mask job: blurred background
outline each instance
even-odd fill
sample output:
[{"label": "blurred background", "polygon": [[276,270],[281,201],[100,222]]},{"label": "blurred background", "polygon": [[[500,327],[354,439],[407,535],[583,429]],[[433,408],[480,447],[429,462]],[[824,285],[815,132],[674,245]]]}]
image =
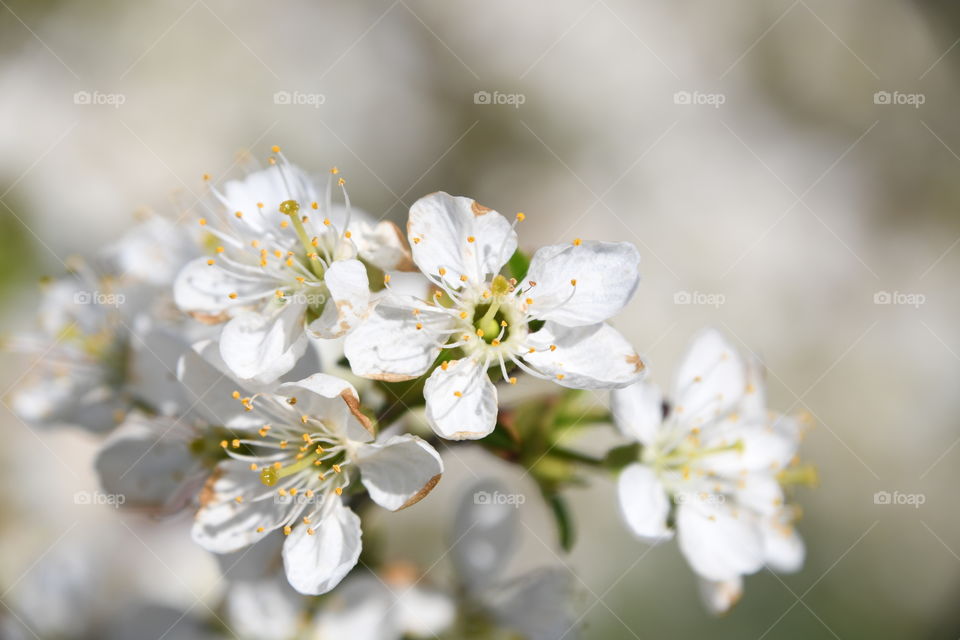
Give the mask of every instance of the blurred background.
[{"label": "blurred background", "polygon": [[[534,3],[433,0],[238,3],[227,0],[89,1],[0,0],[0,290],[4,334],[30,324],[40,276],[61,274],[68,255],[91,255],[131,226],[140,207],[173,214],[197,202],[205,172],[215,181],[236,173],[238,151],[263,158],[273,143],[309,171],[340,167],[356,206],[401,222],[414,199],[438,189],[471,196],[507,215],[526,212],[520,245],[528,249],[576,237],[635,241],[643,256],[641,288],[617,325],[650,360],[653,379],[666,384],[691,334],[702,325],[715,325],[768,364],[772,408],[809,412],[817,423],[801,453],[820,470],[821,487],[800,492],[808,557],[803,572],[783,577],[764,572],[747,579],[744,601],[720,621],[705,614],[697,598],[697,583],[673,543],[649,551],[622,527],[610,478],[572,495],[579,540],[565,563],[573,577],[586,637],[845,638],[954,638],[960,635],[960,513],[955,492],[960,475],[960,245],[960,11],[952,2],[879,0],[569,1]],[[84,558],[99,576],[110,562],[121,567],[83,611],[119,615],[126,593],[202,618],[221,595],[216,563],[188,541],[185,520],[157,525],[105,505],[76,504],[76,492],[97,489],[90,465],[98,440],[75,431],[30,429],[10,412],[6,398],[0,410],[0,616],[17,609],[53,558]],[[554,563],[555,535],[541,505],[524,507],[526,562]],[[436,498],[401,516],[407,531],[420,536],[466,476],[456,459]],[[23,373],[23,361],[4,355],[1,389],[8,390]],[[877,504],[876,492],[923,495],[922,505]],[[428,566],[445,551],[438,540],[418,551]]]}]

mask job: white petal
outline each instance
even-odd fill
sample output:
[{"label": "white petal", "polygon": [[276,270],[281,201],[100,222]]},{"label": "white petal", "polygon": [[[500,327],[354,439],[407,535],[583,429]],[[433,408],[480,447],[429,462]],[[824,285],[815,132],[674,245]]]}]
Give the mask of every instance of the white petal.
[{"label": "white petal", "polygon": [[292,302],[271,313],[243,312],[225,325],[220,340],[221,356],[231,371],[239,378],[265,383],[273,381],[294,367],[297,361],[306,349],[307,339],[304,330],[304,305]]},{"label": "white petal", "polygon": [[611,410],[615,424],[625,436],[636,440],[645,445],[650,445],[654,440],[659,430],[663,420],[663,399],[661,391],[657,385],[645,382],[641,382],[621,389],[616,389],[611,392]]},{"label": "white petal", "polygon": [[634,534],[650,543],[657,543],[672,538],[673,533],[666,524],[670,508],[670,502],[664,488],[651,468],[639,463],[633,463],[625,468],[621,473],[618,480],[618,495],[621,513]]},{"label": "white petal", "polygon": [[226,610],[231,629],[241,638],[256,638],[266,640],[285,640],[295,636],[300,624],[300,617],[306,605],[303,597],[291,588],[283,574],[274,574],[259,580],[247,580],[231,582],[226,594]]},{"label": "white petal", "polygon": [[[277,499],[260,480],[259,473],[250,470],[248,464],[235,460],[227,460],[219,464],[201,493],[200,500],[201,505],[192,528],[192,536],[195,542],[205,549],[215,553],[230,553],[261,540],[280,525],[289,514],[290,505]],[[271,494],[258,500],[253,498],[266,494]],[[241,497],[243,502],[237,502],[236,497]]]},{"label": "white petal", "polygon": [[191,432],[173,417],[152,417],[136,412],[127,416],[124,422],[105,440],[96,456],[95,465],[102,489],[107,493],[124,497],[123,507],[146,509],[168,515],[185,506],[194,491],[198,490],[203,481],[200,464],[191,454],[187,446]]},{"label": "white petal", "polygon": [[384,271],[400,270],[407,271],[413,269],[412,255],[406,240],[397,225],[389,221],[381,221],[374,226],[366,223],[357,223],[351,226],[355,229],[353,233],[353,239],[358,249],[360,257],[367,262]]},{"label": "white petal", "polygon": [[[381,300],[371,313],[369,318],[346,337],[344,351],[354,373],[362,377],[394,382],[416,378],[425,373],[435,361],[446,338],[446,331],[454,327],[454,319],[442,313],[428,310],[424,302],[412,298],[399,296]],[[420,318],[413,314],[413,309],[421,309]],[[418,323],[423,325],[422,329],[416,329]]]},{"label": "white petal", "polygon": [[457,541],[451,551],[451,556],[459,576],[472,591],[477,592],[498,580],[513,553],[518,541],[517,532],[519,519],[517,506],[495,498],[495,496],[508,494],[509,488],[494,479],[486,479],[475,483],[463,494],[454,519],[453,539]]},{"label": "white petal", "polygon": [[409,215],[408,234],[415,263],[425,274],[438,275],[441,268],[446,270],[442,277],[451,288],[461,288],[460,275],[466,275],[475,284],[485,281],[487,275],[497,274],[517,248],[517,237],[510,223],[497,212],[483,206],[471,199],[438,192],[420,199],[412,205]]},{"label": "white petal", "polygon": [[575,596],[570,572],[564,568],[543,568],[535,570],[495,587],[488,597],[495,616],[501,624],[519,632],[529,640],[575,639],[578,635],[576,627],[578,620],[571,607]]},{"label": "white petal", "polygon": [[250,412],[245,411],[243,405],[232,397],[233,391],[240,391],[243,396],[249,395],[248,390],[233,379],[221,357],[219,344],[209,341],[203,341],[195,344],[182,354],[177,369],[177,376],[184,388],[184,395],[188,404],[211,425],[224,426],[234,429],[244,429],[259,428],[263,423],[262,417]]},{"label": "white petal", "polygon": [[692,342],[676,375],[673,398],[675,402],[673,413],[678,422],[690,428],[700,427],[733,409],[744,395],[746,380],[744,363],[736,351],[721,333],[715,330],[708,329],[699,333]]},{"label": "white petal", "polygon": [[469,358],[448,362],[446,368],[438,367],[426,381],[423,394],[426,404],[426,418],[432,429],[441,437],[454,440],[477,439],[487,436],[495,429],[498,410],[497,390],[480,364]]},{"label": "white petal", "polygon": [[[276,165],[251,173],[240,180],[231,180],[224,185],[221,201],[229,212],[228,222],[245,228],[246,233],[252,232],[258,235],[275,233],[280,202],[290,199],[297,200],[303,206],[309,202],[322,200],[313,180],[301,169],[294,165],[284,162],[282,166]],[[241,218],[234,217],[233,213],[238,211],[243,214]]]},{"label": "white petal", "polygon": [[403,632],[398,628],[397,617],[400,613],[390,592],[378,578],[371,575],[363,574],[352,576],[326,598],[316,617],[313,640],[400,640]]},{"label": "white petal", "polygon": [[713,581],[701,579],[699,583],[699,590],[702,601],[709,612],[715,615],[721,615],[727,612],[741,599],[743,592],[743,583],[742,578],[738,577],[734,579],[723,581]]},{"label": "white petal", "polygon": [[680,549],[695,572],[703,578],[716,581],[732,580],[741,575],[754,573],[763,566],[763,542],[756,519],[746,512],[740,511],[735,515],[730,509],[707,504],[703,502],[686,502],[678,507],[676,513],[676,526]]},{"label": "white petal", "polygon": [[430,444],[413,435],[393,436],[382,442],[361,446],[357,452],[357,461],[361,474],[361,480],[374,502],[387,509],[395,511],[413,505],[427,495],[439,481],[443,470],[443,465],[439,455]]},{"label": "white petal", "polygon": [[361,549],[361,534],[360,519],[348,508],[343,505],[338,495],[331,493],[327,498],[313,528],[315,534],[309,535],[307,525],[297,525],[284,543],[283,559],[287,577],[291,585],[298,591],[306,595],[320,595],[333,589],[357,563]]},{"label": "white petal", "polygon": [[791,522],[790,513],[782,509],[779,513],[765,519],[762,524],[761,529],[763,535],[765,563],[772,569],[779,572],[788,573],[797,571],[802,567],[805,557],[805,546],[802,539]]},{"label": "white petal", "polygon": [[181,269],[174,283],[174,301],[182,311],[209,314],[218,314],[236,305],[230,297],[230,293],[237,293],[239,298],[253,293],[264,288],[264,284],[246,279],[235,278],[229,271],[223,269],[218,265],[209,265],[207,256],[192,260]]},{"label": "white petal", "polygon": [[366,269],[359,260],[343,260],[334,262],[325,272],[324,279],[330,295],[319,318],[310,324],[310,330],[319,337],[328,339],[342,336],[359,324],[369,314],[370,292]]},{"label": "white petal", "polygon": [[185,395],[176,374],[179,357],[191,347],[181,333],[161,326],[157,326],[145,316],[141,316],[136,319],[130,342],[130,350],[129,369],[127,383],[131,392],[140,400],[159,413],[166,415],[178,414],[192,404]]},{"label": "white petal", "polygon": [[535,282],[526,295],[534,301],[529,311],[539,318],[573,326],[588,325],[603,321],[617,314],[631,298],[639,282],[639,254],[633,244],[589,241],[577,246],[572,244],[545,246],[534,254],[525,280]]},{"label": "white petal", "polygon": [[456,607],[451,597],[444,593],[420,588],[416,586],[401,587],[396,595],[396,605],[397,625],[402,632],[418,637],[426,637],[437,636],[442,633],[452,625],[456,617]]},{"label": "white petal", "polygon": [[746,471],[751,472],[775,473],[785,467],[795,455],[798,443],[782,435],[771,428],[761,424],[746,424],[739,420],[725,420],[717,424],[716,433],[704,433],[701,444],[705,448],[718,448],[735,445],[738,449],[717,453],[703,459],[704,468],[723,474],[730,475]]},{"label": "white petal", "polygon": [[633,348],[617,330],[604,322],[587,326],[569,327],[548,321],[541,329],[529,337],[528,344],[538,352],[522,354],[523,359],[540,372],[550,377],[561,386],[578,389],[611,389],[625,387],[638,381],[645,375],[645,365]]},{"label": "white petal", "polygon": [[[359,399],[355,388],[348,382],[335,376],[318,373],[297,382],[284,383],[276,388],[276,396],[284,396],[279,405],[281,410],[286,410],[298,416],[305,415],[312,416],[325,420],[333,428],[349,439],[366,443],[374,438],[374,429],[369,419],[360,410]],[[297,399],[296,405],[290,405],[287,401],[291,396]]]}]

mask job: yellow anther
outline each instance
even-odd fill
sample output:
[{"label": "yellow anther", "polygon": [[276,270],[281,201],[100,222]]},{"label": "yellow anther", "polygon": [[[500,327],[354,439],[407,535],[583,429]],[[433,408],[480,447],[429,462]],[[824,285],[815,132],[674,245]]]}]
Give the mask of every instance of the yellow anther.
[{"label": "yellow anther", "polygon": [[289,535],[293,532],[291,526],[287,525],[283,528],[284,535]]},{"label": "yellow anther", "polygon": [[509,382],[511,385],[515,385],[517,382],[517,378],[515,377],[511,377],[509,378]]},{"label": "yellow anther", "polygon": [[453,394],[454,396],[459,398],[463,396],[462,392],[459,391],[455,391]]},{"label": "yellow anther", "polygon": [[423,324],[419,322],[417,323],[416,324],[416,329],[418,330],[422,330],[423,328]]},{"label": "yellow anther", "polygon": [[199,220],[199,224],[200,226],[204,226],[208,223],[207,222],[206,218],[200,218]]},{"label": "yellow anther", "polygon": [[505,320],[501,320],[500,326],[504,328],[505,328],[509,325],[508,324]]},{"label": "yellow anther", "polygon": [[301,415],[301,422],[306,425],[309,420],[309,416],[305,415]]},{"label": "yellow anther", "polygon": [[465,319],[468,317],[468,313],[465,311],[464,311],[459,314],[461,319]]},{"label": "yellow anther", "polygon": [[232,292],[227,296],[231,299],[236,299],[238,298],[238,294],[236,292]]},{"label": "yellow anther", "polygon": [[555,351],[557,348],[558,347],[554,344],[551,344],[549,347],[550,351]]},{"label": "yellow anther", "polygon": [[237,503],[242,503],[243,501],[243,497],[241,496],[238,496],[234,498]]},{"label": "yellow anther", "polygon": [[279,153],[281,149],[280,148],[279,146],[275,145],[274,144],[271,148],[271,151],[274,153]]},{"label": "yellow anther", "polygon": [[235,448],[235,449],[240,447],[240,440],[238,439],[234,439],[231,444],[232,444],[232,447]]},{"label": "yellow anther", "polygon": [[215,260],[211,259],[209,259],[208,258],[207,263],[209,266],[213,266],[215,264]]},{"label": "yellow anther", "polygon": [[339,464],[333,464],[332,466],[333,470],[337,473],[339,473],[341,472],[341,468]]},{"label": "yellow anther", "polygon": [[[308,498],[314,496],[314,492],[312,489],[308,489],[305,493],[305,494]],[[309,524],[309,520],[305,523]]]},{"label": "yellow anther", "polygon": [[501,344],[500,340],[496,339],[494,339],[491,343],[492,346],[498,346]]},{"label": "yellow anther", "polygon": [[464,274],[460,276],[460,280],[463,282],[467,282],[468,280],[468,276],[465,274]]},{"label": "yellow anther", "polygon": [[343,492],[343,490],[341,487],[337,487],[336,489],[335,487],[335,491],[338,496],[341,496]]},{"label": "yellow anther", "polygon": [[225,252],[225,248],[222,246],[218,246],[216,247],[216,251],[219,255],[219,253],[223,253]]},{"label": "yellow anther", "polygon": [[273,463],[273,468],[277,470],[280,470],[282,467],[282,463],[278,461]]},{"label": "yellow anther", "polygon": [[575,287],[577,284],[577,280],[575,279],[571,279],[571,285]]},{"label": "yellow anther", "polygon": [[243,217],[243,213],[240,211],[236,211],[234,215],[235,215],[236,218],[240,219]]},{"label": "yellow anther", "polygon": [[449,361],[444,361],[441,365],[441,369],[445,371],[449,368]]},{"label": "yellow anther", "polygon": [[302,522],[303,520],[303,523],[308,525],[311,524],[311,521],[309,517],[303,517]]},{"label": "yellow anther", "polygon": [[211,178],[210,174],[206,173],[205,172],[202,176],[202,179],[205,181],[209,181]]},{"label": "yellow anther", "polygon": [[288,441],[284,440],[279,443],[280,448],[283,449],[287,448],[288,444],[289,444]]},{"label": "yellow anther", "polygon": [[291,396],[287,401],[289,405],[294,405],[297,403],[297,399],[295,396]]},{"label": "yellow anther", "polygon": [[259,526],[261,527],[257,527],[256,532],[259,533],[263,533],[265,529],[263,528],[265,527]]},{"label": "yellow anther", "polygon": [[524,213],[520,212],[519,211],[516,215],[516,219],[521,222],[525,220],[526,217]]},{"label": "yellow anther", "polygon": [[582,242],[583,241],[579,238],[577,238],[573,240],[573,245],[576,246],[581,246]]},{"label": "yellow anther", "polygon": [[283,496],[287,496],[287,492],[286,489],[280,488],[282,489],[278,489],[278,495]]},{"label": "yellow anther", "polygon": [[256,463],[251,463],[249,468],[250,468],[251,471],[257,471],[258,469],[258,467]]},{"label": "yellow anther", "polygon": [[448,272],[447,271],[445,268],[441,267],[440,267],[438,271],[439,275],[443,276],[444,275]]},{"label": "yellow anther", "polygon": [[318,247],[319,245],[319,240],[317,237],[313,237],[311,241],[311,245],[314,247]]},{"label": "yellow anther", "polygon": [[326,226],[330,226],[332,224],[329,218],[325,218],[322,223]]},{"label": "yellow anther", "polygon": [[229,445],[229,444],[226,440],[222,440],[219,445],[223,448],[227,448]]},{"label": "yellow anther", "polygon": [[532,305],[534,302],[534,300],[533,299],[528,297],[528,298],[525,299],[525,303],[528,305]]},{"label": "yellow anther", "polygon": [[310,206],[311,206],[312,209],[317,210],[319,207],[318,203],[316,201],[312,201]]},{"label": "yellow anther", "polygon": [[289,220],[284,219],[279,223],[280,228],[284,229],[288,228],[289,224]]},{"label": "yellow anther", "polygon": [[315,534],[315,530],[313,528],[309,528],[309,526],[306,531],[308,535],[312,536],[313,535]]},{"label": "yellow anther", "polygon": [[556,376],[557,380],[561,380],[564,379],[565,375],[563,374],[557,374]]},{"label": "yellow anther", "polygon": [[391,279],[391,278],[390,274],[385,274],[383,280],[385,285],[389,283]]},{"label": "yellow anther", "polygon": [[477,330],[476,328],[476,335],[481,338],[484,336],[484,332],[482,329],[478,328]]},{"label": "yellow anther", "polygon": [[338,181],[338,186],[342,186],[345,185],[345,181],[343,178],[339,178]]},{"label": "yellow anther", "polygon": [[289,489],[289,492],[291,496],[296,496],[298,491],[296,487]]},{"label": "yellow anther", "polygon": [[330,169],[330,173],[334,175],[340,174],[339,173],[339,169],[335,166]]},{"label": "yellow anther", "polygon": [[344,234],[344,237],[348,239],[350,239],[352,236],[352,232],[348,231],[347,230]]},{"label": "yellow anther", "polygon": [[468,243],[472,243],[475,242],[475,237],[473,236],[468,236],[467,241]]},{"label": "yellow anther", "polygon": [[418,244],[420,243],[422,239],[418,237],[413,238],[413,244]]}]

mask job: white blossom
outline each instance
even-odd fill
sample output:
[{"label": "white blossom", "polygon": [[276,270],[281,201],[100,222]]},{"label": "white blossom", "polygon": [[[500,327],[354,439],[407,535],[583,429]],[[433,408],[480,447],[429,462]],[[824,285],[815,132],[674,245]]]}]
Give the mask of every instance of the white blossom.
[{"label": "white blossom", "polygon": [[644,364],[622,335],[604,321],[622,309],[637,287],[639,254],[629,243],[581,242],[543,247],[533,257],[524,284],[510,281],[499,272],[517,248],[516,223],[470,199],[440,192],[418,200],[409,211],[408,235],[417,267],[438,288],[430,300],[396,294],[381,299],[365,322],[346,338],[345,351],[355,374],[387,381],[412,379],[428,372],[442,351],[460,350],[465,357],[443,361],[428,378],[424,391],[427,420],[438,435],[450,439],[478,439],[487,435],[496,427],[497,391],[487,372],[492,365],[498,367],[505,381],[517,382],[507,369],[515,368],[570,388],[606,389],[627,386],[642,377]]}]

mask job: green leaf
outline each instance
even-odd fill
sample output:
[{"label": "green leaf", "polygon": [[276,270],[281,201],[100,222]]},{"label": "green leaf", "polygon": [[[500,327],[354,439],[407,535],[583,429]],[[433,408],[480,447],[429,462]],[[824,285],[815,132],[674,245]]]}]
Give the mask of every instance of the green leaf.
[{"label": "green leaf", "polygon": [[558,529],[558,536],[561,548],[566,552],[570,552],[575,541],[575,535],[574,526],[566,500],[558,494],[550,494],[545,496],[554,516]]},{"label": "green leaf", "polygon": [[603,465],[607,468],[613,470],[620,470],[639,459],[641,448],[641,444],[637,442],[617,447],[608,451],[604,458]]},{"label": "green leaf", "polygon": [[520,281],[526,276],[530,263],[530,258],[518,248],[507,262],[507,270],[510,277]]}]

